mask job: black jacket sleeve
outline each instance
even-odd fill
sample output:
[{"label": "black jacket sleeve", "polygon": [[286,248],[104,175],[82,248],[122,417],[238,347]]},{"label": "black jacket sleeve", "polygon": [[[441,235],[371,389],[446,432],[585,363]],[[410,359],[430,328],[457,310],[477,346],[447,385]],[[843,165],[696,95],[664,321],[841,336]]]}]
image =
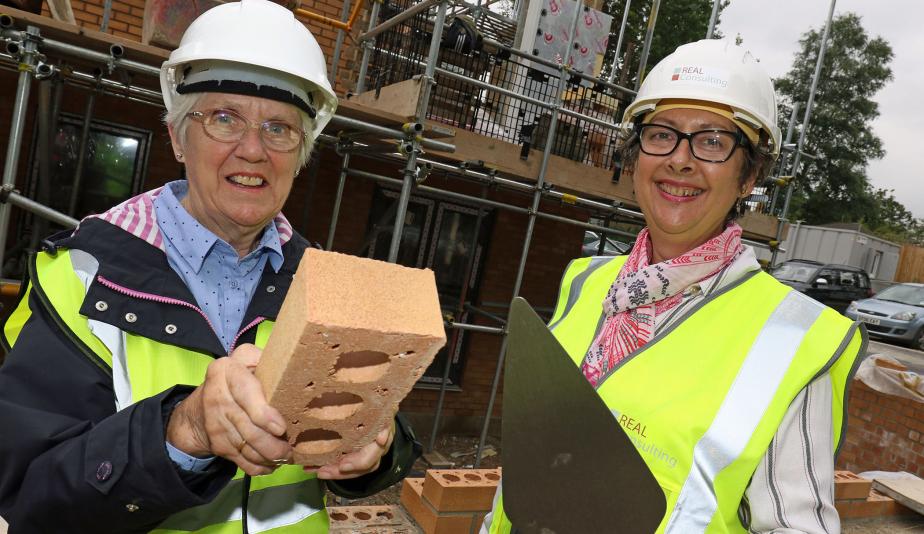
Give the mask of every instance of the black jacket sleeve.
[{"label": "black jacket sleeve", "polygon": [[209,502],[234,475],[233,463],[221,461],[211,468],[205,483],[201,479],[187,486],[166,454],[164,432],[165,406],[181,392],[170,390],[116,412],[111,376],[76,348],[32,295],[29,300],[32,314],[0,369],[0,459],[0,513],[10,524],[10,534],[72,532],[146,532],[177,511]]}]

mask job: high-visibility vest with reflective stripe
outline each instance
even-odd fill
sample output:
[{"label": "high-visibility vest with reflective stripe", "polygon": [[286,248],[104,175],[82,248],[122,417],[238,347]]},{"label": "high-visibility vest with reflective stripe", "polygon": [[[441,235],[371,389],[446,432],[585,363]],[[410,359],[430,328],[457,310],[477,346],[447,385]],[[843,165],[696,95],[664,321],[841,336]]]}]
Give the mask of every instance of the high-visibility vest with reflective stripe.
[{"label": "high-visibility vest with reflective stripe", "polygon": [[[144,337],[121,331],[125,347],[121,354],[114,354],[91,330],[87,318],[79,313],[87,288],[72,264],[71,251],[60,250],[55,256],[38,252],[30,266],[31,288],[48,307],[58,324],[85,355],[113,376],[114,386],[118,390],[120,377],[112,371],[115,359],[117,369],[122,361],[127,373],[132,402],[148,398],[178,384],[197,386],[203,382],[208,364],[215,360],[211,355],[158,342]],[[324,489],[321,482],[312,474],[307,474],[298,466],[287,465],[279,468],[272,474],[252,478],[248,502],[248,532],[297,533],[326,533],[330,524],[324,508]],[[239,469],[234,478],[209,504],[191,508],[173,515],[161,524],[153,533],[194,532],[201,534],[238,534],[241,530],[242,473]],[[3,328],[10,345],[14,346],[20,331],[31,313],[26,295]],[[264,321],[257,327],[256,346],[263,347],[268,339],[274,322]]]},{"label": "high-visibility vest with reflective stripe", "polygon": [[[846,389],[866,338],[853,322],[771,278],[759,271],[709,296],[691,315],[659,335],[604,376],[596,390],[621,425],[660,484],[667,499],[667,511],[657,531],[672,534],[746,532],[738,517],[738,509],[749,482],[794,398],[813,379],[827,372],[832,380],[832,410],[835,450],[842,438]],[[578,366],[603,321],[602,302],[625,260],[621,258],[583,258],[572,263],[566,272],[550,328]],[[490,532],[510,532],[510,524],[502,510],[502,495],[492,520]]]}]

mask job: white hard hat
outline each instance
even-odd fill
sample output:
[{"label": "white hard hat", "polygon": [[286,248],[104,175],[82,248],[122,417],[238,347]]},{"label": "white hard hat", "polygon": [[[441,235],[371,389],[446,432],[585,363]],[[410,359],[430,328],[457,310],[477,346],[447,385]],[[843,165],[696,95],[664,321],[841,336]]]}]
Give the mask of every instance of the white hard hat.
[{"label": "white hard hat", "polygon": [[638,117],[654,109],[662,99],[694,100],[725,105],[731,108],[734,119],[765,133],[768,139],[767,150],[775,156],[780,152],[781,134],[777,122],[776,96],[770,77],[750,52],[728,40],[702,40],[680,46],[671,54],[659,62],[645,78],[634,101],[626,109],[621,127],[628,133]]},{"label": "white hard hat", "polygon": [[178,47],[162,65],[160,79],[165,106],[169,112],[176,93],[207,91],[245,94],[289,102],[313,115],[315,127],[308,134],[314,139],[318,136],[335,112],[338,102],[327,77],[326,61],[318,44],[311,32],[284,7],[266,0],[244,0],[215,6],[193,21],[184,34]]}]

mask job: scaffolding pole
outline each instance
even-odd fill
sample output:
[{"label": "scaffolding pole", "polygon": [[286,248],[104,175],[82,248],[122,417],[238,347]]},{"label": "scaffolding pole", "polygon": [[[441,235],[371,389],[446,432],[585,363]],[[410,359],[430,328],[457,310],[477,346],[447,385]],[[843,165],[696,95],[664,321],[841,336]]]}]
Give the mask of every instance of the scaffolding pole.
[{"label": "scaffolding pole", "polygon": [[[799,169],[803,149],[813,109],[816,91],[822,68],[833,18],[836,0],[831,0],[827,19],[821,40],[819,54],[817,59],[804,117],[794,158],[791,174],[793,178],[787,186],[785,198],[777,229],[776,241],[779,245],[785,223],[788,223],[788,211],[794,186]],[[775,248],[772,253],[770,263],[771,267],[775,265],[778,252]]]},{"label": "scaffolding pole", "polygon": [[[432,170],[444,171],[450,175],[456,175],[460,177],[470,179],[478,183],[493,186],[499,186],[521,192],[532,193],[535,189],[536,185],[501,177],[493,172],[482,172],[471,170],[465,162],[454,165],[435,160],[418,157],[417,162],[428,167]],[[635,219],[643,219],[643,215],[639,212],[620,207],[622,202],[614,201],[607,203],[557,191],[551,188],[543,188],[542,193],[544,197],[565,204],[606,213],[620,214]],[[375,150],[379,146],[357,143],[350,143],[356,147],[345,148],[337,137],[324,134],[318,140],[337,146],[338,152],[345,154],[361,154],[371,158],[380,158],[404,161],[405,157],[391,148],[386,151]]]},{"label": "scaffolding pole", "polygon": [[[354,130],[366,132],[390,139],[404,139],[407,134],[402,130],[398,130],[376,125],[371,123],[338,115],[334,115],[329,124],[334,128],[338,128],[344,130]],[[455,145],[427,138],[423,138],[419,140],[422,147],[441,152],[455,152]]]},{"label": "scaffolding pole", "polygon": [[429,9],[433,6],[439,4],[443,0],[423,0],[412,7],[404,11],[362,34],[358,38],[359,41],[365,41],[373,39],[378,35],[385,31],[406,20],[414,17],[418,14]]},{"label": "scaffolding pole", "polygon": [[[519,296],[525,270],[526,263],[541,199],[541,191],[544,185],[552,148],[557,130],[559,113],[552,113],[548,130],[548,140],[545,144],[541,165],[531,208],[528,214],[528,222],[518,269],[513,291],[513,298]],[[498,357],[489,400],[474,462],[474,467],[479,467],[481,459],[481,454],[484,448],[499,384],[503,371],[508,337],[504,335]],[[577,2],[570,30],[569,40],[562,63],[559,67],[559,83],[555,93],[554,103],[556,110],[561,110],[562,94],[566,84],[566,76],[571,72],[568,67],[572,55],[575,36],[580,18],[586,8],[582,3]]]},{"label": "scaffolding pole", "polygon": [[[501,335],[506,334],[505,328],[492,327],[481,325],[458,323],[451,322],[446,324],[450,328],[481,333]],[[431,450],[432,448],[432,442],[431,444]]]},{"label": "scaffolding pole", "polygon": [[[478,87],[487,91],[498,93],[548,110],[555,110],[563,114],[579,120],[594,124],[608,130],[617,130],[619,125],[596,118],[559,106],[555,108],[554,104],[500,87],[438,67],[435,67],[435,73],[455,81]],[[427,63],[423,61],[413,60],[390,51],[383,51],[383,53],[394,58],[416,64],[421,67],[426,67]],[[636,94],[630,90],[614,85],[613,87]]]},{"label": "scaffolding pole", "polygon": [[83,120],[76,164],[73,179],[71,194],[68,205],[68,215],[75,216],[76,212],[82,180],[92,120],[96,97],[95,89],[88,94]]},{"label": "scaffolding pole", "polygon": [[[496,47],[528,61],[556,69],[561,68],[557,62],[539,57],[515,48],[510,47],[493,39],[486,38],[482,41],[487,45]],[[569,75],[576,76],[580,78],[603,86],[613,90],[625,93],[629,95],[635,95],[636,91],[626,87],[621,86],[610,81],[577,71],[569,71]]]},{"label": "scaffolding pole", "polygon": [[[785,151],[786,147],[790,144],[794,131],[795,124],[797,120],[800,105],[797,101],[793,105],[785,139],[781,148],[781,159],[777,176],[778,178],[785,173],[788,157],[788,155]],[[769,212],[772,215],[776,210],[777,201],[779,196],[780,188],[775,186]]]},{"label": "scaffolding pole", "polygon": [[433,85],[435,85],[434,75],[447,8],[447,0],[440,0],[437,17],[432,34],[426,72],[421,81],[422,87],[418,104],[416,119],[418,122],[412,126],[405,124],[406,138],[411,144],[411,148],[408,152],[404,173],[404,177],[398,201],[389,252],[388,261],[396,264],[402,238],[410,195],[411,189],[415,182],[418,171],[417,164],[417,158],[420,152],[420,134],[422,127],[421,121],[426,117],[426,112]]},{"label": "scaffolding pole", "polygon": [[708,26],[706,35],[706,39],[712,39],[714,34],[715,27],[717,20],[720,4],[722,0],[713,0],[713,6]]},{"label": "scaffolding pole", "polygon": [[5,185],[0,188],[0,206],[12,205],[33,213],[43,218],[68,228],[73,228],[80,224],[78,220],[28,198],[16,192],[12,185]]},{"label": "scaffolding pole", "polygon": [[[36,62],[37,47],[40,36],[39,28],[32,26],[28,26],[26,32],[22,33],[23,41],[19,66],[19,75],[11,120],[9,139],[2,179],[2,187],[11,187],[15,184],[26,114],[30,93],[31,83]],[[4,203],[0,207],[0,274],[2,274],[10,215],[10,207]]]},{"label": "scaffolding pole", "polygon": [[[433,187],[418,184],[417,190],[421,192],[460,202],[506,210],[538,218],[554,221],[589,230],[627,237],[635,238],[637,234],[632,233],[588,223],[573,219],[501,202],[481,198]],[[402,185],[402,180],[397,178],[389,177],[357,169],[348,169],[347,174],[354,176],[364,178],[391,185]]]},{"label": "scaffolding pole", "polygon": [[637,92],[645,76],[645,72],[650,51],[651,44],[656,23],[661,0],[654,0],[652,5],[651,12],[649,13],[647,29],[640,63],[636,82],[634,87]]},{"label": "scaffolding pole", "polygon": [[610,72],[607,79],[607,83],[613,83],[617,67],[619,64],[619,52],[621,49],[627,24],[627,20],[631,4],[631,0],[626,0],[625,6],[617,42],[614,53],[613,61]]},{"label": "scaffolding pole", "polygon": [[[361,42],[363,52],[354,93],[358,95],[363,93],[365,88],[365,79],[367,74],[368,66],[372,50],[374,46],[374,39]],[[371,30],[376,26],[381,5],[380,1],[374,1],[372,9],[370,13],[369,30]]]},{"label": "scaffolding pole", "polygon": [[[337,35],[333,55],[331,59],[330,75],[329,79],[333,81],[334,90],[336,91],[336,82],[342,47],[346,31],[343,27],[338,27]],[[344,0],[341,16],[341,22],[346,23],[350,15],[349,10],[351,0]]]},{"label": "scaffolding pole", "polygon": [[[452,339],[447,345],[446,360],[443,367],[437,403],[434,412],[434,418],[427,450],[433,452],[440,425],[444,401],[454,355],[463,331],[456,326]],[[472,252],[466,267],[461,292],[455,314],[449,324],[450,326],[457,325],[454,321],[461,318],[465,310],[465,304],[477,256],[476,252],[485,212],[484,208],[479,206],[474,232],[468,249]],[[488,190],[486,186],[482,186],[482,199],[486,199]]]}]

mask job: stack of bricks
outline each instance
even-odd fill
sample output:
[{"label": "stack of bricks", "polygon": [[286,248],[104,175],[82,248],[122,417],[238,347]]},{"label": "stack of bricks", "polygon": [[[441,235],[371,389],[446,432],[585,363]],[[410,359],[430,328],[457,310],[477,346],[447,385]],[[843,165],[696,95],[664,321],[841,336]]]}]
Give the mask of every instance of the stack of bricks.
[{"label": "stack of bricks", "polygon": [[499,469],[428,470],[424,478],[411,478],[405,479],[401,494],[401,501],[405,508],[426,534],[471,534],[479,532],[485,516],[491,509],[495,493],[502,473]]},{"label": "stack of bricks", "polygon": [[835,506],[842,519],[853,519],[900,515],[913,515],[915,512],[895,501],[889,497],[871,489],[872,481],[861,477],[849,471],[835,471]]},{"label": "stack of bricks", "polygon": [[328,507],[327,511],[330,521],[330,534],[420,534],[418,530],[398,505],[382,505],[380,506],[352,506]]}]

